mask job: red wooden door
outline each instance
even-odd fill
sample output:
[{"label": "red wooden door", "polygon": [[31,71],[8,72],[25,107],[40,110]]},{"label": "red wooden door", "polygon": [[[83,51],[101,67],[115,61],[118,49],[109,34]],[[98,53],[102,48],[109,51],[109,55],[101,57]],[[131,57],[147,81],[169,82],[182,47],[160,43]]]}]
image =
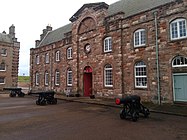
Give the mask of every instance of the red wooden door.
[{"label": "red wooden door", "polygon": [[92,73],[84,73],[84,96],[90,96],[92,92]]}]

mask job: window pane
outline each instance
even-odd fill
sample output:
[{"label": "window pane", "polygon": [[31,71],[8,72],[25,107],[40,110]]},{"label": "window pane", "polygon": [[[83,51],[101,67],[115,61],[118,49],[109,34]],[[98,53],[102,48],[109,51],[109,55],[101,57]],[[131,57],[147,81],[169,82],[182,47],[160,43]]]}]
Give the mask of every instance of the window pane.
[{"label": "window pane", "polygon": [[135,68],[135,87],[146,88],[147,86],[147,79],[146,64],[145,66],[144,62],[141,61],[141,62],[136,63]]},{"label": "window pane", "polygon": [[104,42],[104,52],[107,52],[112,51],[112,39],[113,38],[109,37],[105,39]]},{"label": "window pane", "polygon": [[186,36],[186,25],[184,20],[179,22],[179,27],[180,37],[182,37]]},{"label": "window pane", "polygon": [[56,71],[55,81],[55,85],[59,85],[60,83],[60,75],[59,71]]},{"label": "window pane", "polygon": [[0,84],[5,84],[5,78],[4,77],[0,77]]},{"label": "window pane", "polygon": [[173,67],[186,67],[187,65],[187,58],[185,57],[180,56],[176,57],[173,61]]},{"label": "window pane", "polygon": [[111,65],[106,65],[105,68],[105,86],[113,86],[113,80],[112,67]]},{"label": "window pane", "polygon": [[172,30],[171,28],[172,32],[172,38],[178,38],[177,24],[177,22],[171,24]]},{"label": "window pane", "polygon": [[5,71],[6,70],[6,66],[4,62],[0,64],[0,71]]},{"label": "window pane", "polygon": [[67,85],[72,86],[72,73],[71,69],[69,69],[67,75]]}]

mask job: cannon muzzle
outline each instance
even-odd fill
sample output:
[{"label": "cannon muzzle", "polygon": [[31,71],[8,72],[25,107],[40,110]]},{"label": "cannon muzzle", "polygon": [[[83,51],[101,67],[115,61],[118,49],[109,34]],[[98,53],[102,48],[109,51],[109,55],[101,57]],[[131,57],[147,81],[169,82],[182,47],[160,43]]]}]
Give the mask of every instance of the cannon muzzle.
[{"label": "cannon muzzle", "polygon": [[141,101],[140,96],[136,95],[130,95],[132,96],[127,96],[124,98],[120,98],[122,99],[118,98],[116,99],[115,102],[117,105],[124,104],[125,105],[129,103],[135,102],[140,103],[140,99]]}]

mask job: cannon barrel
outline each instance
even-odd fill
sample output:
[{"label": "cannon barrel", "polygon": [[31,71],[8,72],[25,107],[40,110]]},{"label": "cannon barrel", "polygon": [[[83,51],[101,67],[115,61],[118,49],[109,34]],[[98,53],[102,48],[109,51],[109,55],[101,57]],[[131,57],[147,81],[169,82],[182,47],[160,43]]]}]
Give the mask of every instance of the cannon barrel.
[{"label": "cannon barrel", "polygon": [[136,102],[140,103],[141,98],[139,97],[141,96],[135,95],[130,95],[132,96],[127,96],[124,98],[117,98],[115,102],[116,102],[117,105],[124,104],[125,105],[129,103]]},{"label": "cannon barrel", "polygon": [[44,94],[48,95],[49,94],[53,94],[54,96],[55,92],[56,91],[50,90],[52,91],[31,91],[33,90],[29,91],[28,95],[35,94]]}]

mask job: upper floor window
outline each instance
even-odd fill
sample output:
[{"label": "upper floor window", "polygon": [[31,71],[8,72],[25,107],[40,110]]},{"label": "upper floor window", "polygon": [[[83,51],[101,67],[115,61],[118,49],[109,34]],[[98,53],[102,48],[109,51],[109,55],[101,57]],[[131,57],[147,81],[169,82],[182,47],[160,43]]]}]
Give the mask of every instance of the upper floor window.
[{"label": "upper floor window", "polygon": [[60,72],[57,70],[56,69],[55,76],[55,85],[60,85]]},{"label": "upper floor window", "polygon": [[35,77],[35,84],[38,85],[39,85],[39,74],[40,73],[36,72]]},{"label": "upper floor window", "polygon": [[40,59],[38,54],[36,57],[36,64],[39,64],[40,63]]},{"label": "upper floor window", "polygon": [[5,78],[4,77],[0,77],[0,84],[5,84]]},{"label": "upper floor window", "polygon": [[56,59],[56,61],[60,61],[60,51],[56,51],[55,55]]},{"label": "upper floor window", "polygon": [[67,50],[67,59],[72,59],[72,47],[69,47]]},{"label": "upper floor window", "polygon": [[104,77],[105,87],[112,87],[113,85],[113,70],[111,65],[109,64],[107,64],[104,68]]},{"label": "upper floor window", "polygon": [[170,30],[171,40],[173,40],[185,38],[187,37],[187,30],[186,23],[186,19],[177,19],[173,21],[170,23]]},{"label": "upper floor window", "polygon": [[45,84],[46,86],[49,85],[49,74],[46,70],[45,75]]},{"label": "upper floor window", "polygon": [[7,49],[3,48],[2,47],[1,54],[3,56],[7,56]]},{"label": "upper floor window", "polygon": [[67,71],[67,84],[68,86],[72,86],[72,70],[69,68]]},{"label": "upper floor window", "polygon": [[49,63],[49,53],[46,53],[45,56],[45,63]]},{"label": "upper floor window", "polygon": [[135,87],[140,88],[147,88],[147,77],[146,66],[144,62],[142,61],[141,61],[135,64]]},{"label": "upper floor window", "polygon": [[134,47],[136,47],[145,46],[146,44],[146,36],[145,29],[139,29],[135,31],[134,34]]},{"label": "upper floor window", "polygon": [[175,67],[187,67],[187,57],[177,56],[173,61],[173,62],[172,66]]},{"label": "upper floor window", "polygon": [[3,61],[0,65],[0,71],[6,71],[6,66],[4,62]]},{"label": "upper floor window", "polygon": [[112,50],[112,37],[108,37],[104,39],[104,52],[111,52]]}]

